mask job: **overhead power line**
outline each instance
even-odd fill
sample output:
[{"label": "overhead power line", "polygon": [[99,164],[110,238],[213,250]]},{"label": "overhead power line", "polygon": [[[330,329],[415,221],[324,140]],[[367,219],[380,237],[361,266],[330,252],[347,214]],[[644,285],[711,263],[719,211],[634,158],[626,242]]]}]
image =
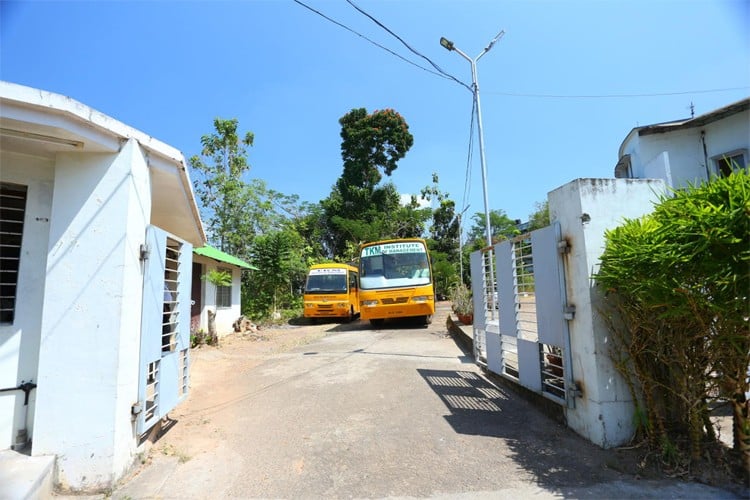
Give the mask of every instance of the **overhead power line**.
[{"label": "overhead power line", "polygon": [[461,213],[465,212],[468,207],[467,201],[470,195],[471,179],[471,166],[473,154],[473,148],[474,126],[476,111],[476,100],[473,100],[469,133],[465,179],[464,189],[461,209]]},{"label": "overhead power line", "polygon": [[409,64],[434,75],[448,80],[452,79],[449,75],[440,73],[429,69],[409,60],[388,48],[372,40],[366,36],[343,24],[333,19],[299,0],[292,0],[297,4],[307,9],[330,22],[362,38],[370,43]]},{"label": "overhead power line", "polygon": [[657,93],[633,93],[586,95],[552,94],[541,94],[521,93],[507,92],[489,91],[483,90],[483,94],[503,95],[513,97],[546,98],[551,98],[564,99],[564,98],[575,99],[621,98],[655,97],[692,94],[711,93],[750,89],[750,86],[734,87],[714,89],[707,89]]},{"label": "overhead power line", "polygon": [[452,75],[446,72],[430,59],[412,47],[398,35],[374,17],[359,7],[351,0],[346,0],[349,4],[359,12],[367,17],[380,27],[397,39],[409,50],[416,55],[427,61],[432,66],[441,74],[448,78],[465,87],[467,90],[472,91],[471,87],[469,86]]}]

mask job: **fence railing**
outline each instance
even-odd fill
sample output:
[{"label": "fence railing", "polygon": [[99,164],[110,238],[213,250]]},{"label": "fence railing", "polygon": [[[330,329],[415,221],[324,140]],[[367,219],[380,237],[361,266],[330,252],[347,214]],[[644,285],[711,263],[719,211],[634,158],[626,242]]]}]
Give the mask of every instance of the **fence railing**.
[{"label": "fence railing", "polygon": [[[540,324],[548,325],[549,321],[539,321],[547,315],[560,315],[562,298],[555,296],[551,303],[545,290],[537,290],[538,286],[549,286],[550,282],[557,282],[557,273],[560,265],[555,227],[550,227],[521,235],[480,251],[480,256],[472,270],[472,283],[473,293],[483,298],[474,304],[483,308],[478,326],[475,330],[476,353],[480,362],[485,362],[489,369],[514,382],[525,386],[560,404],[566,404],[566,362],[562,342],[549,340],[549,335],[540,335]],[[549,275],[536,276],[541,270]]]}]

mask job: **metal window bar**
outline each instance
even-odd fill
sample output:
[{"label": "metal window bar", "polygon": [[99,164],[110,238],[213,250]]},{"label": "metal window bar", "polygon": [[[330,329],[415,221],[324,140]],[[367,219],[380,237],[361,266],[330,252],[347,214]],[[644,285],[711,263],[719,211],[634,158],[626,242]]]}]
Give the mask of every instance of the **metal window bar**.
[{"label": "metal window bar", "polygon": [[148,364],[145,406],[145,421],[148,422],[158,414],[159,386],[159,368],[160,361],[156,360]]},{"label": "metal window bar", "polygon": [[561,347],[547,344],[539,344],[540,354],[540,360],[542,379],[542,391],[543,395],[561,404],[566,404],[564,360],[563,351]]},{"label": "metal window bar", "polygon": [[161,341],[163,354],[172,352],[176,349],[179,326],[179,306],[180,302],[179,291],[180,259],[181,243],[169,238],[168,237],[165,260],[164,283],[164,300],[162,324],[162,336]]},{"label": "metal window bar", "polygon": [[506,335],[501,335],[500,339],[501,355],[503,371],[504,374],[514,379],[518,380],[519,376],[519,368],[517,344],[517,337]]},{"label": "metal window bar", "polygon": [[538,341],[538,333],[536,311],[535,284],[533,269],[533,253],[530,232],[512,239],[512,244],[514,287],[515,306],[517,331],[518,336],[527,340]]},{"label": "metal window bar", "polygon": [[483,300],[486,323],[498,319],[497,308],[497,287],[496,278],[494,270],[494,252],[493,247],[488,247],[482,250],[483,280]]},{"label": "metal window bar", "polygon": [[14,322],[17,295],[18,275],[20,264],[21,248],[27,197],[27,187],[20,185],[2,182],[0,186],[0,243],[0,294],[0,323],[10,323]]},{"label": "metal window bar", "polygon": [[188,349],[184,349],[180,351],[179,364],[179,374],[180,380],[178,381],[179,389],[179,395],[181,396],[187,393],[188,389],[189,377],[189,365],[188,360],[189,354]]}]

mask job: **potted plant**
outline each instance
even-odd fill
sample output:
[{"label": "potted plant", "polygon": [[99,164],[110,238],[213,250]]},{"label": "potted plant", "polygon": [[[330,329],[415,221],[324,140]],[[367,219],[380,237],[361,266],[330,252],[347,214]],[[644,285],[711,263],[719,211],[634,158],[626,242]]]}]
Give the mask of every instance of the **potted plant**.
[{"label": "potted plant", "polygon": [[473,322],[473,303],[471,289],[461,282],[450,289],[450,300],[452,304],[452,308],[458,319],[462,323],[466,325],[471,325]]}]

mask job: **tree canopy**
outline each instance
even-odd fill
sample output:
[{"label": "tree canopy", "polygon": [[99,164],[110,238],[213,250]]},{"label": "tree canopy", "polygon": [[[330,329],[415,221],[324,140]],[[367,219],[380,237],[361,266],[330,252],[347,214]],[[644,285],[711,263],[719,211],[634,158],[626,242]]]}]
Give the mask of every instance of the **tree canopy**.
[{"label": "tree canopy", "polygon": [[339,120],[341,127],[341,153],[343,164],[342,174],[333,186],[331,193],[321,204],[327,225],[326,245],[331,258],[346,252],[347,242],[359,242],[388,237],[418,236],[422,232],[425,220],[429,215],[419,211],[416,201],[402,207],[396,186],[392,182],[382,183],[383,175],[390,176],[397,168],[398,161],[404,157],[413,144],[413,137],[404,118],[392,109],[380,110],[368,114],[365,108],[353,109]]},{"label": "tree canopy", "polygon": [[[340,177],[333,182],[329,196],[318,202],[301,202],[297,195],[286,195],[268,188],[264,180],[251,178],[248,149],[254,145],[255,137],[252,132],[241,133],[238,120],[217,118],[213,122],[213,131],[201,137],[201,153],[189,159],[202,216],[210,243],[224,251],[253,263],[260,269],[242,273],[243,314],[257,318],[297,304],[307,268],[312,264],[324,261],[348,262],[355,259],[359,243],[384,238],[422,237],[426,239],[431,252],[437,293],[442,296],[458,280],[460,267],[464,270],[464,283],[469,279],[468,253],[485,245],[484,214],[474,214],[463,254],[459,250],[459,220],[455,203],[446,192],[440,189],[438,176],[434,173],[425,188],[405,201],[391,177],[412,146],[414,139],[404,118],[391,108],[370,113],[364,108],[355,108],[340,118],[342,171]],[[500,209],[490,212],[494,241],[517,234],[516,224]]]}]

